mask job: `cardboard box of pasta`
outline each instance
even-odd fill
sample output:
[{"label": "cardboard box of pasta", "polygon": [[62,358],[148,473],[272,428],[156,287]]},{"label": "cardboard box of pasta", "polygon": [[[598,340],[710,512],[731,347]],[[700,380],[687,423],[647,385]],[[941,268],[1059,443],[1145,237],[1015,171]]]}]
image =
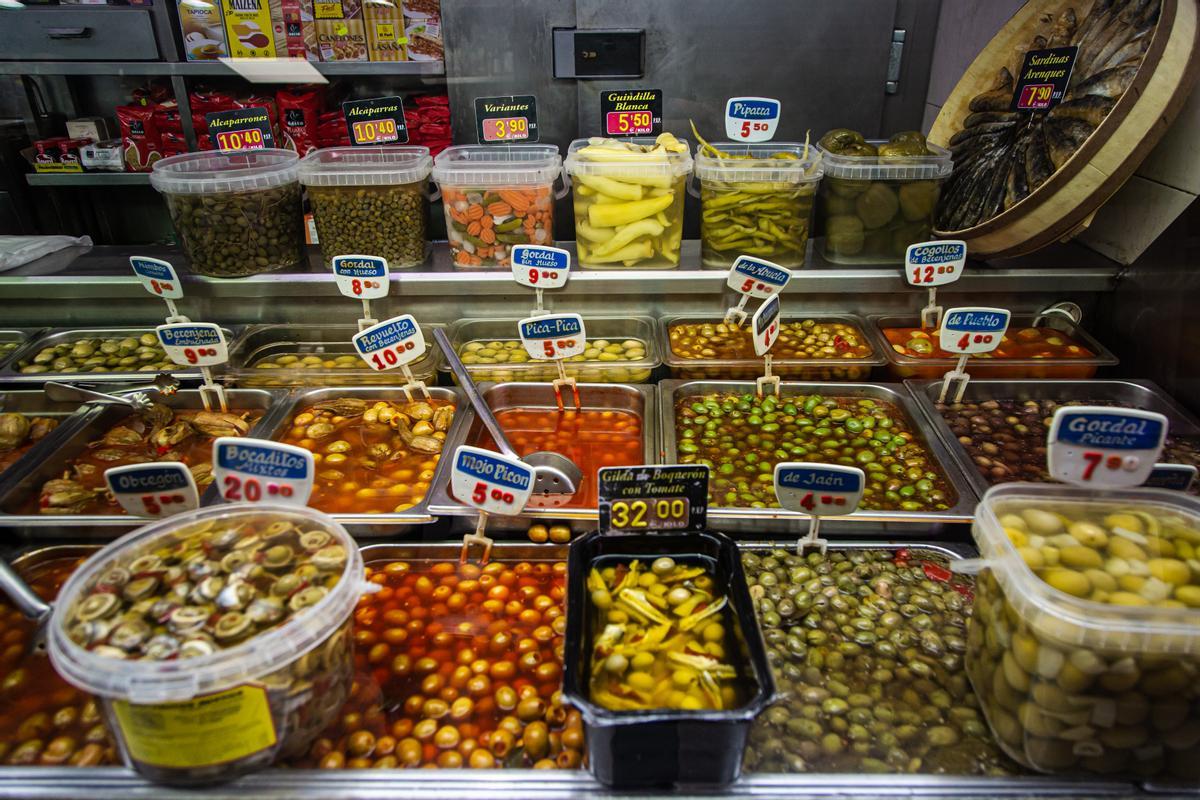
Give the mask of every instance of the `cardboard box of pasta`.
[{"label": "cardboard box of pasta", "polygon": [[367,39],[361,0],[314,0],[314,16],[316,23],[321,61],[368,61]]},{"label": "cardboard box of pasta", "polygon": [[370,60],[383,62],[408,60],[403,11],[399,0],[365,0],[364,11]]},{"label": "cardboard box of pasta", "polygon": [[267,58],[287,56],[287,46],[281,0],[220,0],[228,42],[229,55],[236,58]]}]

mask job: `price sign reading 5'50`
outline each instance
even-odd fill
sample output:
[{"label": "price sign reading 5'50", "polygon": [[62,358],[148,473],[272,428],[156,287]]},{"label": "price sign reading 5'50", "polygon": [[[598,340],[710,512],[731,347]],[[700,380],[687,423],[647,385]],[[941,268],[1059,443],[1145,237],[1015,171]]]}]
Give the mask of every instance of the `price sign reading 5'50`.
[{"label": "price sign reading 5'50", "polygon": [[342,294],[353,299],[372,300],[386,297],[389,289],[389,272],[387,259],[381,257],[366,255],[343,255],[332,258],[331,263],[338,287]]},{"label": "price sign reading 5'50", "polygon": [[510,458],[486,449],[464,445],[455,450],[451,476],[451,492],[459,501],[490,514],[517,515],[523,510],[531,495],[534,481],[532,468],[520,460]]},{"label": "price sign reading 5'50", "polygon": [[313,485],[314,461],[312,452],[300,447],[271,441],[234,437],[219,437],[213,441],[212,474],[221,497],[228,502],[257,502],[280,503],[302,506],[306,505]]},{"label": "price sign reading 5'50", "polygon": [[154,295],[165,299],[174,300],[182,299],[183,295],[182,286],[172,265],[168,262],[160,259],[137,256],[131,256],[130,261],[132,269],[148,292]]},{"label": "price sign reading 5'50", "polygon": [[184,366],[210,367],[225,363],[228,359],[227,343],[222,330],[218,325],[210,323],[173,323],[156,327],[156,333],[159,341],[167,355],[174,363]]},{"label": "price sign reading 5'50", "polygon": [[963,355],[991,352],[999,346],[1007,330],[1011,316],[1010,312],[1004,309],[985,307],[960,307],[950,309],[945,313],[939,337],[940,347],[947,352]]},{"label": "price sign reading 5'50", "polygon": [[741,294],[760,299],[768,298],[781,292],[790,280],[791,274],[789,270],[774,263],[753,257],[744,255],[738,257],[731,268],[727,281],[728,286]]},{"label": "price sign reading 5'50", "polygon": [[518,328],[521,341],[530,357],[539,360],[549,360],[569,358],[584,353],[586,343],[584,324],[581,316],[576,313],[556,313],[545,316],[531,317],[519,321]]},{"label": "price sign reading 5'50", "polygon": [[520,285],[535,289],[557,289],[565,285],[570,274],[570,253],[562,248],[538,245],[513,245],[511,252],[511,263],[514,280]]},{"label": "price sign reading 5'50", "polygon": [[1166,417],[1160,413],[1123,408],[1075,406],[1061,408],[1054,414],[1047,440],[1049,474],[1055,479],[1081,486],[1104,488],[1115,488],[1141,485],[1151,476],[1165,440],[1168,424]]},{"label": "price sign reading 5'50", "polygon": [[774,473],[775,491],[781,506],[786,509],[805,513],[814,516],[838,516],[853,513],[857,508],[863,495],[865,480],[864,472],[856,467],[805,462],[783,462],[776,465]]},{"label": "price sign reading 5'50", "polygon": [[755,351],[758,356],[762,356],[768,353],[779,336],[779,324],[780,302],[777,295],[763,302],[752,317],[752,334]]},{"label": "price sign reading 5'50", "polygon": [[130,464],[111,468],[105,471],[104,476],[110,492],[125,511],[133,516],[156,518],[198,508],[198,492],[194,477],[186,465],[180,462]]},{"label": "price sign reading 5'50", "polygon": [[403,366],[420,358],[425,352],[426,346],[422,331],[413,316],[406,314],[381,322],[362,331],[354,336],[352,340],[356,350],[374,370],[383,371]]},{"label": "price sign reading 5'50", "polygon": [[957,240],[923,242],[910,245],[906,250],[905,265],[905,276],[908,283],[914,287],[929,288],[952,283],[961,277],[966,261],[967,250],[965,241]]}]

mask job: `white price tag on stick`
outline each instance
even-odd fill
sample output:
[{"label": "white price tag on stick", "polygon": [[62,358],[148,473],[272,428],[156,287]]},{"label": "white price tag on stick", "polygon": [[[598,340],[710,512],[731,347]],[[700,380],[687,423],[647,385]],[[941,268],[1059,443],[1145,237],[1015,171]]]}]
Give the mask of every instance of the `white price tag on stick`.
[{"label": "white price tag on stick", "polygon": [[860,468],[841,465],[832,465],[810,462],[782,462],[775,465],[774,488],[781,507],[810,515],[811,521],[807,537],[798,542],[798,552],[802,553],[807,546],[817,546],[823,554],[828,541],[819,538],[820,517],[825,516],[839,516],[854,513],[861,501],[865,486],[865,474]]},{"label": "white price tag on stick", "polygon": [[158,518],[197,508],[199,504],[199,494],[193,475],[185,464],[178,462],[162,462],[123,465],[106,470],[104,476],[109,490],[122,508],[132,516]]},{"label": "white price tag on stick", "polygon": [[425,353],[426,345],[421,329],[412,315],[404,314],[379,323],[356,334],[352,340],[356,350],[367,364],[377,371],[383,371],[404,366],[419,359]]},{"label": "white price tag on stick", "polygon": [[312,453],[304,448],[277,442],[239,437],[218,437],[213,443],[212,472],[221,497],[228,502],[264,502],[305,506],[312,491],[314,469],[314,458]]},{"label": "white price tag on stick", "polygon": [[993,351],[1003,342],[1012,314],[1005,309],[988,307],[956,307],[946,312],[939,333],[939,347],[948,352],[958,354],[959,358],[955,368],[945,374],[937,402],[944,402],[950,387],[956,381],[960,382],[953,402],[960,402],[970,378],[965,368],[969,356]]},{"label": "white price tag on stick", "polygon": [[779,316],[780,312],[780,302],[778,294],[762,303],[752,317],[751,333],[755,352],[764,359],[764,375],[756,380],[756,393],[762,397],[765,386],[770,385],[777,397],[780,390],[780,379],[772,374],[772,358],[769,351],[778,338],[780,330]]},{"label": "white price tag on stick", "polygon": [[514,280],[519,284],[528,288],[539,289],[557,289],[566,285],[570,272],[570,254],[567,250],[555,247],[536,245],[513,245],[511,252],[511,265]]},{"label": "white price tag on stick", "polygon": [[743,324],[746,316],[745,307],[749,298],[766,299],[776,295],[782,291],[790,280],[791,274],[790,270],[765,260],[743,255],[738,257],[731,268],[726,285],[742,295],[737,305],[727,310],[725,317],[725,323]]},{"label": "white price tag on stick", "polygon": [[774,136],[780,119],[781,105],[778,100],[761,97],[736,97],[727,99],[725,118],[726,135],[731,141],[752,142],[769,142]]},{"label": "white price tag on stick", "polygon": [[462,445],[456,449],[451,469],[451,492],[460,502],[480,510],[479,518],[474,533],[464,535],[460,560],[465,562],[471,543],[484,545],[483,563],[487,562],[493,541],[485,534],[488,514],[514,516],[521,513],[530,499],[534,483],[533,469],[522,461],[477,447]]},{"label": "white price tag on stick", "polygon": [[343,255],[331,258],[331,265],[339,290],[343,295],[352,299],[371,300],[387,297],[389,290],[389,272],[388,263],[385,258],[368,255]]},{"label": "white price tag on stick", "polygon": [[1195,480],[1198,471],[1196,466],[1181,464],[1158,463],[1154,467],[1149,477],[1142,485],[1146,487],[1167,489],[1186,492],[1190,489]]},{"label": "white price tag on stick", "polygon": [[1047,457],[1049,474],[1055,479],[1083,487],[1116,488],[1142,485],[1151,476],[1164,444],[1168,426],[1167,418],[1160,413],[1124,408],[1075,406],[1058,408],[1053,418],[1047,438]]},{"label": "white price tag on stick", "polygon": [[924,242],[910,245],[906,250],[904,274],[907,281],[911,286],[928,288],[928,303],[921,311],[921,327],[938,327],[941,323],[943,308],[936,303],[936,287],[952,283],[961,277],[965,265],[967,250],[965,240],[945,240]]},{"label": "white price tag on stick", "polygon": [[[183,299],[183,291],[181,283],[176,272],[170,263],[161,259],[139,256],[130,256],[130,265],[146,290],[153,295],[168,301]],[[172,316],[176,313],[173,304],[168,303]]]},{"label": "white price tag on stick", "polygon": [[518,322],[519,335],[524,348],[531,358],[538,360],[553,360],[567,358],[582,354],[586,348],[585,330],[582,316],[576,313],[555,313],[543,316],[529,317]]},{"label": "white price tag on stick", "polygon": [[171,361],[182,366],[209,367],[225,364],[228,359],[228,349],[223,330],[217,324],[188,322],[162,325],[156,328],[156,334],[166,354]]}]

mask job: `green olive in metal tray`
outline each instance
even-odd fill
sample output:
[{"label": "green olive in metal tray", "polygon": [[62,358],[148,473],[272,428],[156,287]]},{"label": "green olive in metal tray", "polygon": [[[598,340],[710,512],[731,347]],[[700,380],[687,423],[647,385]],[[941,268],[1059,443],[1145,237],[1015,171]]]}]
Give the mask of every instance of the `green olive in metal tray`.
[{"label": "green olive in metal tray", "polygon": [[176,367],[167,357],[154,332],[148,331],[139,334],[120,337],[86,337],[58,343],[42,348],[35,354],[18,362],[15,368],[22,374],[57,373],[97,373],[171,370]]},{"label": "green olive in metal tray", "polygon": [[680,463],[702,463],[711,467],[710,502],[719,507],[778,508],[773,481],[774,464],[783,461],[809,461],[857,466],[865,471],[866,483],[861,509],[925,512],[948,510],[956,500],[952,488],[906,415],[894,405],[873,399],[799,394],[781,398],[744,393],[714,393],[679,399],[675,411],[676,446]]},{"label": "green olive in metal tray", "polygon": [[950,574],[942,555],[908,548],[895,550],[848,550],[800,555],[781,549],[744,552],[741,557],[781,699],[759,716],[751,730],[744,764],[748,771],[775,772],[945,773],[959,775],[1004,775],[1016,770],[992,739],[962,665],[972,598],[970,583]]}]

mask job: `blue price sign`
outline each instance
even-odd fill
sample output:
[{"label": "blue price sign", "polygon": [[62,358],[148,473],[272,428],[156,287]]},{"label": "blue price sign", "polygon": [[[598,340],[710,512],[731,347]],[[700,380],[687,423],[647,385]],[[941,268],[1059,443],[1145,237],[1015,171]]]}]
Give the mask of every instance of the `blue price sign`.
[{"label": "blue price sign", "polygon": [[573,357],[584,352],[586,343],[584,325],[581,315],[573,313],[567,313],[527,318],[519,321],[518,328],[521,341],[530,357],[539,360],[549,360]]},{"label": "blue price sign", "polygon": [[1005,309],[985,307],[959,307],[948,310],[945,314],[939,336],[939,344],[944,351],[961,355],[990,352],[999,346],[1007,330],[1012,315]]},{"label": "blue price sign", "polygon": [[213,441],[212,469],[214,480],[223,499],[229,502],[264,502],[306,506],[312,488],[314,468],[313,453],[301,447],[271,441],[232,437],[220,437]]},{"label": "blue price sign", "polygon": [[1164,415],[1148,411],[1102,407],[1077,406],[1060,408],[1054,415],[1048,435],[1048,470],[1053,478],[1076,485],[1109,488],[1137,486],[1143,484],[1152,474],[1167,434],[1168,422]]},{"label": "blue price sign", "polygon": [[182,286],[172,265],[168,262],[160,259],[138,256],[132,256],[129,261],[132,269],[148,292],[163,299],[176,300],[183,298]]},{"label": "blue price sign", "polygon": [[1196,478],[1197,468],[1191,465],[1159,463],[1155,465],[1149,477],[1142,486],[1180,491],[1188,491]]},{"label": "blue price sign", "polygon": [[122,508],[132,516],[158,518],[198,508],[198,490],[193,476],[187,466],[179,462],[154,463],[132,464],[110,468],[103,475],[109,490]]},{"label": "blue price sign", "polygon": [[451,488],[453,496],[461,502],[486,512],[510,516],[520,514],[531,496],[534,480],[532,468],[520,460],[510,458],[485,449],[464,445],[455,451],[451,475]]},{"label": "blue price sign", "polygon": [[167,355],[174,363],[184,366],[210,367],[225,363],[228,359],[228,351],[224,333],[218,325],[210,323],[173,323],[156,327],[156,333],[159,341]]},{"label": "blue price sign", "polygon": [[776,465],[774,475],[775,491],[781,506],[786,509],[805,513],[814,516],[838,516],[852,513],[857,509],[863,494],[865,483],[865,476],[862,470],[856,467],[822,464],[810,462],[783,462]]},{"label": "blue price sign", "polygon": [[915,287],[928,288],[949,284],[961,277],[966,262],[967,250],[965,240],[946,240],[917,243],[910,245],[906,251],[905,264],[905,277],[909,284]]},{"label": "blue price sign", "polygon": [[780,293],[790,280],[791,274],[789,270],[771,262],[749,256],[738,256],[731,269],[727,282],[728,286],[738,292],[753,298],[764,299]]},{"label": "blue price sign", "polygon": [[355,335],[352,340],[356,350],[371,367],[378,371],[382,371],[402,366],[417,360],[425,353],[426,345],[422,332],[414,317],[406,314],[381,322],[362,331]]},{"label": "blue price sign", "polygon": [[514,280],[520,285],[536,289],[551,289],[560,288],[566,284],[570,270],[570,252],[564,249],[540,245],[513,245],[510,257]]},{"label": "blue price sign", "polygon": [[765,355],[771,348],[779,336],[779,324],[780,302],[777,295],[762,304],[752,317],[752,334],[755,352],[759,356]]},{"label": "blue price sign", "polygon": [[734,141],[753,142],[764,142],[773,139],[780,117],[781,105],[778,100],[760,97],[734,97],[727,101],[725,118],[727,138]]},{"label": "blue price sign", "polygon": [[339,289],[343,295],[355,299],[369,300],[380,299],[387,296],[389,289],[389,271],[387,259],[381,257],[366,255],[343,255],[331,258],[331,265]]}]

